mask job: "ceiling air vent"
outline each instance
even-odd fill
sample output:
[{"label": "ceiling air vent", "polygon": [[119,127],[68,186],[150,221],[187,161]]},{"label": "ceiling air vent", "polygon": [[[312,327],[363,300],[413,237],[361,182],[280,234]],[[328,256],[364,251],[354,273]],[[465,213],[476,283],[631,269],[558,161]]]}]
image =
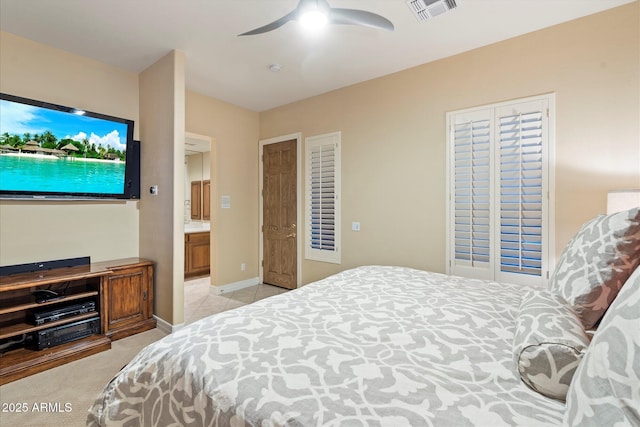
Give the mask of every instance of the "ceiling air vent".
[{"label": "ceiling air vent", "polygon": [[457,7],[457,3],[456,0],[408,0],[407,4],[413,13],[419,21],[425,21],[429,19],[442,14]]}]

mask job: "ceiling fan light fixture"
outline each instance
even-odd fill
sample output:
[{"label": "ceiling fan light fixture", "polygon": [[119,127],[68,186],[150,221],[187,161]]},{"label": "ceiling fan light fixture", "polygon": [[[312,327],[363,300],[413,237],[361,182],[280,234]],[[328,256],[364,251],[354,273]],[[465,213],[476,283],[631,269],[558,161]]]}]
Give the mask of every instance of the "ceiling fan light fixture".
[{"label": "ceiling fan light fixture", "polygon": [[324,27],[328,23],[328,19],[327,14],[322,11],[314,9],[315,10],[309,10],[302,13],[299,19],[300,24],[306,29],[313,30],[318,30]]},{"label": "ceiling fan light fixture", "polygon": [[[382,16],[365,10],[334,8],[330,6],[327,0],[299,0],[298,6],[289,13],[270,23],[238,35],[243,36],[260,34],[276,30],[291,21],[296,21],[305,29],[309,32],[319,33],[319,30],[328,24],[340,24],[364,26],[393,31],[394,29],[392,22]],[[456,1],[454,0],[429,0],[432,1]]]}]

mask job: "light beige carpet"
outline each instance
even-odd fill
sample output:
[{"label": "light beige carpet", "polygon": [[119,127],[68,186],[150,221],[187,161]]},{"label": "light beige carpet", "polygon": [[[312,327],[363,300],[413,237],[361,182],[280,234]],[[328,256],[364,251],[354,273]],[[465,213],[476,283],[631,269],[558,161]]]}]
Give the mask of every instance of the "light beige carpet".
[{"label": "light beige carpet", "polygon": [[[0,427],[84,427],[88,409],[98,394],[115,374],[137,354],[143,347],[162,338],[165,334],[157,328],[113,342],[111,349],[20,380],[4,385],[0,387]],[[15,412],[24,408],[26,412]]]}]

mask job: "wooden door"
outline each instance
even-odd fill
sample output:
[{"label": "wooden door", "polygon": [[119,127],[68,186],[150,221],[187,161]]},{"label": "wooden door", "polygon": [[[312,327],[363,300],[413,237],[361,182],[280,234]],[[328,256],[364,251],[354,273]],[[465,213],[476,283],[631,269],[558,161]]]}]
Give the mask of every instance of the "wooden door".
[{"label": "wooden door", "polygon": [[202,198],[202,202],[203,220],[210,220],[210,193],[211,191],[210,180],[204,180],[202,190],[203,195]]},{"label": "wooden door", "polygon": [[198,220],[202,219],[201,214],[201,201],[202,185],[201,181],[191,181],[191,219]]},{"label": "wooden door", "polygon": [[107,280],[108,304],[108,309],[107,336],[112,331],[125,326],[143,321],[149,317],[148,309],[149,291],[149,272],[147,268],[143,267],[134,267],[119,270],[115,273],[109,276]]},{"label": "wooden door", "polygon": [[284,142],[265,145],[263,150],[263,282],[290,289],[297,288],[297,148],[296,139]]},{"label": "wooden door", "polygon": [[185,277],[189,277],[208,274],[210,273],[210,232],[202,232],[198,233],[189,233],[185,234]]}]

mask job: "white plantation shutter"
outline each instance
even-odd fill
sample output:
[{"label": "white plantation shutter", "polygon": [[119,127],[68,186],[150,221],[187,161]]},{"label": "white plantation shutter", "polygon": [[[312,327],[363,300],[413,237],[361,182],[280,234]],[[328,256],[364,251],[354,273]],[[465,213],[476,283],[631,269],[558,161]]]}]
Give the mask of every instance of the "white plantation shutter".
[{"label": "white plantation shutter", "polygon": [[306,182],[307,190],[306,226],[307,228],[305,257],[312,260],[340,263],[339,246],[339,184],[340,164],[339,160],[340,132],[306,138]]},{"label": "white plantation shutter", "polygon": [[548,190],[549,172],[549,112],[552,95],[451,113],[447,117],[450,127],[448,159],[449,169],[449,273],[458,275],[490,279],[502,282],[542,285],[547,279],[549,252]]},{"label": "white plantation shutter", "polygon": [[543,185],[543,163],[544,159],[543,116],[546,112],[539,103],[532,103],[512,112],[504,112],[500,115],[498,123],[499,128],[500,190],[500,272],[522,274],[540,277],[542,273],[543,207],[543,195],[545,189]]},{"label": "white plantation shutter", "polygon": [[310,155],[311,165],[310,185],[311,187],[310,210],[311,215],[310,228],[311,237],[310,244],[313,249],[333,251],[336,247],[335,240],[335,172],[335,146],[331,144],[312,147]]},{"label": "white plantation shutter", "polygon": [[490,240],[491,232],[490,212],[491,194],[491,134],[492,122],[488,110],[469,114],[462,114],[457,116],[453,125],[453,207],[454,211],[453,226],[453,261],[460,274],[476,277],[490,278],[491,261]]}]

